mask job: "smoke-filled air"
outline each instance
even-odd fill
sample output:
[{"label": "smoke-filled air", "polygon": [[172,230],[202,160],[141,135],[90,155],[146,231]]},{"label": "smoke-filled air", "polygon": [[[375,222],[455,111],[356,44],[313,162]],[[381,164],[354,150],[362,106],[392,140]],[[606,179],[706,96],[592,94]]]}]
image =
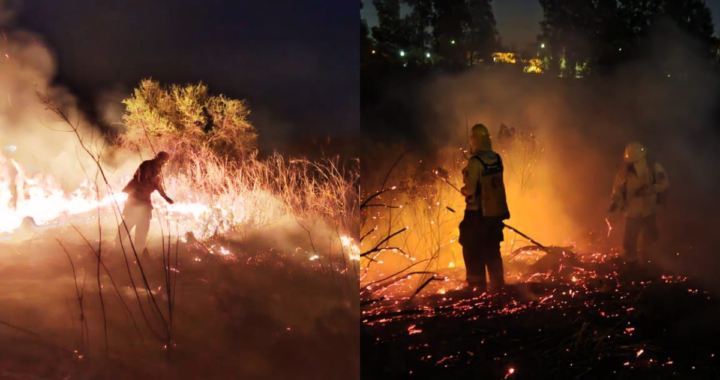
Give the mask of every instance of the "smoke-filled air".
[{"label": "smoke-filled air", "polygon": [[[55,52],[40,35],[11,27],[7,1],[1,3],[0,24],[5,26],[0,41],[0,215],[0,301],[2,308],[0,315],[0,378],[103,379],[155,378],[192,379],[250,378],[269,379],[296,377],[329,379],[358,371],[357,332],[357,280],[358,276],[357,193],[358,161],[352,157],[335,156],[313,159],[281,153],[258,155],[257,136],[264,133],[250,122],[251,105],[216,93],[205,84],[163,83],[149,78],[138,83],[133,91],[101,97],[101,115],[111,127],[94,125],[79,109],[71,91],[56,83]],[[152,193],[152,214],[146,246],[135,234],[127,216],[129,198],[135,195],[126,187],[143,161],[156,160],[162,150],[170,156],[160,175],[165,194]],[[119,242],[118,230],[133,237]]]},{"label": "smoke-filled air", "polygon": [[[397,20],[390,1],[373,1],[380,25],[364,29],[363,96],[367,100],[362,117],[365,141],[362,172],[361,301],[363,331],[362,367],[368,378],[465,378],[486,375],[500,378],[662,378],[672,372],[667,368],[676,363],[678,374],[703,369],[705,376],[719,373],[712,342],[705,341],[691,354],[677,347],[684,347],[686,337],[700,337],[717,330],[711,322],[718,310],[713,298],[720,285],[715,274],[720,262],[714,252],[718,242],[714,228],[720,206],[715,196],[720,184],[715,173],[720,122],[720,81],[716,57],[710,56],[696,35],[667,16],[657,16],[630,46],[601,33],[597,38],[583,34],[585,26],[578,26],[573,35],[568,25],[584,25],[574,18],[583,8],[562,1],[541,1],[546,16],[537,42],[524,50],[477,42],[473,29],[452,29],[452,22],[468,6],[467,22],[482,30],[481,25],[495,24],[489,7],[480,15],[473,8],[489,2],[459,2],[456,9],[438,2],[412,2]],[[500,244],[503,284],[493,287],[493,269],[488,262],[488,283],[469,277],[461,243],[461,222],[467,218],[463,170],[475,154],[470,145],[474,126],[481,123],[489,130],[492,151],[500,154],[510,218],[504,220],[503,241]],[[659,239],[637,264],[623,246],[627,226],[623,213],[613,212],[613,185],[620,170],[628,165],[624,153],[629,143],[641,142],[653,169],[658,162],[665,171],[669,185],[656,210]],[[422,19],[433,27],[425,36],[433,42],[419,46],[415,26]],[[588,5],[586,8],[607,11],[602,17],[623,17],[621,12],[637,9],[618,3],[619,15],[611,12],[612,5]],[[602,33],[621,32],[622,28],[612,24],[597,24]],[[668,302],[686,310],[677,315]],[[407,350],[401,359],[391,355],[398,350]],[[389,30],[402,30],[404,40]]]}]

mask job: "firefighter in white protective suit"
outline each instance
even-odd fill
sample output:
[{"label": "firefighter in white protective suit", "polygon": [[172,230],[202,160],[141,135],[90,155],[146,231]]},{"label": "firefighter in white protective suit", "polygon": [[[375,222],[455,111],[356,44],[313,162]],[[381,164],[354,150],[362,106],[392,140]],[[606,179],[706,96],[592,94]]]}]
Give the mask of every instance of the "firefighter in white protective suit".
[{"label": "firefighter in white protective suit", "polygon": [[504,240],[503,233],[504,225],[503,221],[510,218],[503,177],[504,168],[500,155],[492,150],[490,135],[487,128],[481,124],[477,124],[472,129],[470,140],[472,155],[463,171],[464,188],[460,189],[466,200],[466,208],[463,220],[459,226],[460,234],[459,242],[462,246],[466,272],[466,280],[470,288],[487,291],[486,268],[490,280],[491,290],[497,290],[504,286],[504,275],[500,247],[500,243]]},{"label": "firefighter in white protective suit", "polygon": [[641,143],[633,142],[627,145],[624,154],[624,164],[620,168],[615,178],[612,191],[612,202],[609,212],[621,211],[625,216],[625,228],[623,242],[623,247],[626,259],[631,263],[647,263],[649,259],[648,255],[659,238],[657,222],[657,214],[658,206],[664,203],[664,194],[669,185],[668,177],[662,166],[657,162],[649,163],[646,149]]}]

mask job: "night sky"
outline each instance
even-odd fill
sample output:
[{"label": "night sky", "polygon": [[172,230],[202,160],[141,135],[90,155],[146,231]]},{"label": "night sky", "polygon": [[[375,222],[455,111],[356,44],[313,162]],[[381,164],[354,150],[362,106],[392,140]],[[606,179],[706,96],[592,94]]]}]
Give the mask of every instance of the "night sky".
[{"label": "night sky", "polygon": [[[542,8],[538,0],[495,0],[492,3],[499,33],[503,41],[507,45],[513,44],[520,49],[526,48],[527,44],[533,43],[540,31],[539,24],[543,17]],[[377,19],[373,5],[371,0],[361,0],[365,5],[360,14],[367,19],[370,26],[377,25]],[[716,35],[719,31],[718,22],[720,19],[720,0],[705,0],[712,13],[715,23]]]},{"label": "night sky", "polygon": [[357,4],[349,1],[297,0],[232,1],[212,0],[121,0],[107,1],[85,0],[24,0],[20,14],[12,26],[41,34],[57,56],[59,68],[58,83],[67,86],[87,105],[94,105],[99,94],[118,87],[129,92],[142,78],[151,77],[165,83],[205,82],[213,93],[222,93],[230,97],[247,99],[253,113],[252,118],[263,141],[287,139],[298,133],[301,137],[356,134],[359,129],[359,68]]}]

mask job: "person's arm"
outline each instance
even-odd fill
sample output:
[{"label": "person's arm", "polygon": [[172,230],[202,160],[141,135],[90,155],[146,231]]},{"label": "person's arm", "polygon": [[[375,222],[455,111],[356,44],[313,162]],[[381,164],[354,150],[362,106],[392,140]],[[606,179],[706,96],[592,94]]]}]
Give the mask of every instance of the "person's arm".
[{"label": "person's arm", "polygon": [[658,163],[656,163],[654,168],[655,172],[655,180],[654,189],[656,193],[661,193],[665,191],[669,186],[669,180],[667,175],[663,167]]},{"label": "person's arm", "polygon": [[163,185],[162,174],[160,173],[155,177],[156,183],[155,182],[155,187],[158,192],[169,204],[173,204],[174,202],[166,193]]},{"label": "person's arm", "polygon": [[614,181],[612,191],[612,204],[609,210],[612,212],[618,209],[622,209],[624,207],[625,199],[626,184],[625,177],[625,172],[621,169],[616,175]]},{"label": "person's arm", "polygon": [[476,158],[470,158],[467,169],[468,173],[466,178],[466,182],[463,188],[461,188],[461,193],[465,196],[475,196],[477,192],[477,186],[480,178],[479,177],[481,172],[480,168],[481,164]]},{"label": "person's arm", "polygon": [[153,167],[152,180],[152,185],[154,189],[158,191],[158,192],[169,204],[173,204],[174,202],[166,193],[163,184],[162,168],[158,167]]}]

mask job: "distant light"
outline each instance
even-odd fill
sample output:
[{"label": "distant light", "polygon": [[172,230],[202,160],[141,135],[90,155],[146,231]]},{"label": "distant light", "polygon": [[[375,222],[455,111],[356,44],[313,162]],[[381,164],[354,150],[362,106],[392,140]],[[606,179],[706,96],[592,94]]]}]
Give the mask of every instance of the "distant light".
[{"label": "distant light", "polygon": [[542,43],[541,45],[541,49],[542,47],[544,50],[545,46],[545,43]]},{"label": "distant light", "polygon": [[426,52],[426,58],[430,58],[430,53],[428,52]]},{"label": "distant light", "polygon": [[455,44],[456,43],[455,40],[451,40],[451,44]]},{"label": "distant light", "polygon": [[672,76],[669,74],[666,76],[669,78]]},{"label": "distant light", "polygon": [[619,48],[619,51],[622,51],[622,48]]},{"label": "distant light", "polygon": [[373,49],[371,53],[373,54],[376,54],[376,51],[374,50]]},{"label": "distant light", "polygon": [[404,57],[405,55],[405,53],[402,49],[399,54]]}]

